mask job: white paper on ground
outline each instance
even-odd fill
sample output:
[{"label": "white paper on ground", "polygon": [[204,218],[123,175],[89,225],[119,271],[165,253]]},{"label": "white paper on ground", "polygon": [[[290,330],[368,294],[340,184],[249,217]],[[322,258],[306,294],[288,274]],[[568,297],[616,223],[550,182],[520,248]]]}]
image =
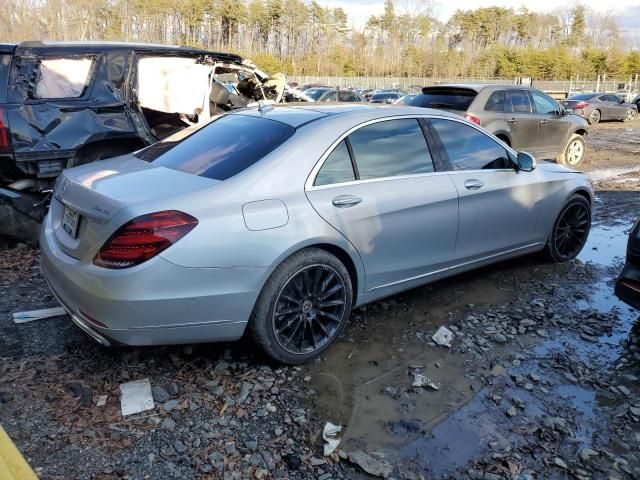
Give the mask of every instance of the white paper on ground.
[{"label": "white paper on ground", "polygon": [[121,405],[122,415],[125,416],[153,409],[155,408],[149,379],[140,380],[126,383],[120,385],[121,397]]},{"label": "white paper on ground", "polygon": [[31,311],[19,312],[13,313],[13,319],[16,324],[26,323],[31,321],[54,317],[66,315],[68,313],[61,307],[56,307],[52,308]]},{"label": "white paper on ground", "polygon": [[324,427],[323,432],[323,438],[325,442],[324,449],[324,456],[329,456],[333,453],[340,443],[340,439],[335,436],[342,430],[342,426],[335,425],[330,422],[327,422]]},{"label": "white paper on ground", "polygon": [[441,346],[450,347],[454,336],[453,332],[447,328],[443,326],[441,326],[432,337],[432,340],[437,344]]}]

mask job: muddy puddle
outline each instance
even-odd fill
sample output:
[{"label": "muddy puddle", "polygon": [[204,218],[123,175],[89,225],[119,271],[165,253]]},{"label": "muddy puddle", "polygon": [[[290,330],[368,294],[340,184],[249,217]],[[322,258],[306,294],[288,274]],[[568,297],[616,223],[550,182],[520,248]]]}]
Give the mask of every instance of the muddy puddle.
[{"label": "muddy puddle", "polygon": [[[589,240],[578,260],[568,265],[548,265],[536,257],[517,259],[411,291],[360,310],[344,336],[311,371],[317,397],[315,405],[320,417],[346,426],[340,447],[346,451],[382,452],[391,464],[409,466],[435,478],[452,477],[478,459],[498,451],[535,451],[543,442],[546,418],[571,418],[572,427],[571,449],[600,446],[612,433],[602,428],[608,415],[622,402],[599,381],[600,376],[613,374],[621,354],[621,345],[639,315],[613,296],[613,281],[623,262],[632,215],[595,221]],[[438,347],[429,340],[440,325],[459,326],[453,348]],[[417,368],[439,388],[411,387],[411,372]],[[501,318],[536,319],[544,328],[536,326],[519,331]],[[484,340],[493,338],[495,325],[510,338],[507,344]],[[546,472],[544,478],[566,478],[557,472]]]}]

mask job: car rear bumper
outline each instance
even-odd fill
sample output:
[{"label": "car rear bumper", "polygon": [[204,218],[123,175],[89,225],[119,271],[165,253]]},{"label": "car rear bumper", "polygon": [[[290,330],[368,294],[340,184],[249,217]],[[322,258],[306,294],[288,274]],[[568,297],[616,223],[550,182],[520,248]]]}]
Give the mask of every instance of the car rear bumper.
[{"label": "car rear bumper", "polygon": [[262,284],[269,272],[264,268],[191,268],[181,267],[158,257],[133,268],[121,270],[104,269],[68,256],[56,246],[48,216],[40,233],[41,259],[41,270],[50,288],[76,325],[102,345],[156,345],[236,340],[242,336]]},{"label": "car rear bumper", "polygon": [[640,309],[640,267],[628,262],[627,262],[615,285],[615,293],[618,298],[629,305],[637,309]]}]

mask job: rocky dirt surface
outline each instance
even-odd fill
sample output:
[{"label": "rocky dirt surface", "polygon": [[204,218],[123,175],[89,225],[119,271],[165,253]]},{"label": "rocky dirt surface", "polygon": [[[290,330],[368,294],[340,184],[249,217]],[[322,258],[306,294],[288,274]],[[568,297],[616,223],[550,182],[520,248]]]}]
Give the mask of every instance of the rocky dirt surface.
[{"label": "rocky dirt surface", "polygon": [[[302,367],[282,367],[263,358],[247,340],[233,344],[106,349],[94,344],[64,317],[14,325],[11,312],[56,306],[37,270],[37,250],[21,245],[3,244],[0,248],[0,421],[42,479],[107,479],[178,478],[191,479],[274,478],[355,479],[375,476],[400,479],[640,479],[640,324],[638,314],[613,297],[613,282],[622,265],[628,228],[640,214],[640,121],[633,124],[607,123],[591,129],[586,168],[598,191],[590,241],[576,261],[561,265],[547,264],[538,256],[516,259],[413,290],[355,311],[341,339],[318,362]],[[124,418],[120,412],[120,384],[147,378],[152,383],[155,408]],[[332,456],[323,457],[322,428],[328,420],[343,427],[339,448]],[[443,325],[454,334],[450,347],[436,345],[431,336]]]}]

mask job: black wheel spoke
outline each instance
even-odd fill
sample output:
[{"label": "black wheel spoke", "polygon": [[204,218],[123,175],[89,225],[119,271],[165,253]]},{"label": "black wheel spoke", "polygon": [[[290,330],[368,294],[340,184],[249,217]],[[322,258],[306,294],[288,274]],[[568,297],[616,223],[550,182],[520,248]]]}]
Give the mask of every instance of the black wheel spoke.
[{"label": "black wheel spoke", "polygon": [[296,354],[313,352],[323,347],[335,337],[341,324],[345,318],[347,307],[346,289],[343,278],[331,266],[319,264],[302,268],[288,279],[283,286],[276,300],[273,312],[272,323],[277,342],[286,350]]}]

